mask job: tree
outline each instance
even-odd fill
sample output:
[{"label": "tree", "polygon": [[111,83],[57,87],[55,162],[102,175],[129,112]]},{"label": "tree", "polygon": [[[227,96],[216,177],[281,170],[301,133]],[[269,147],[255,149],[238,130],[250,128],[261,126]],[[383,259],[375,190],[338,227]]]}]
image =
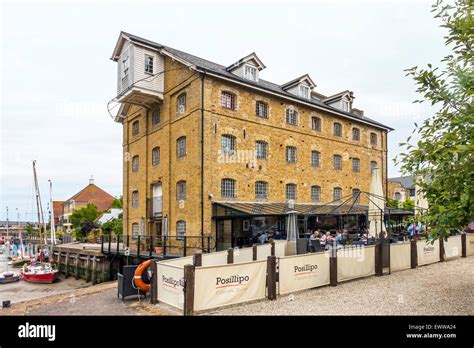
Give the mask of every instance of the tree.
[{"label": "tree", "polygon": [[113,208],[117,208],[122,209],[123,207],[123,196],[119,196],[121,197],[115,197],[112,203],[111,207]]},{"label": "tree", "polygon": [[98,214],[96,206],[92,204],[87,204],[87,206],[73,212],[71,216],[71,223],[75,229],[74,231],[76,238],[82,238],[86,236],[93,229],[97,227],[95,221],[99,214]]},{"label": "tree", "polygon": [[434,239],[447,237],[452,229],[462,230],[474,215],[474,148],[473,144],[474,132],[474,107],[473,100],[474,80],[473,57],[474,24],[472,0],[456,0],[453,5],[445,5],[441,0],[437,0],[432,11],[442,23],[441,27],[446,28],[448,32],[444,42],[453,51],[441,61],[444,66],[441,70],[428,64],[426,70],[415,67],[406,70],[408,76],[414,79],[418,91],[423,97],[414,103],[420,103],[425,101],[437,106],[439,110],[419,126],[415,123],[413,134],[418,133],[420,140],[415,144],[410,143],[412,136],[408,137],[407,142],[399,145],[406,147],[407,152],[398,156],[395,162],[401,164],[401,171],[412,176],[422,175],[427,179],[420,183],[421,192],[428,199],[429,209],[424,214],[431,227],[431,234]]},{"label": "tree", "polygon": [[392,208],[398,208],[399,206],[399,201],[398,201],[394,199],[387,198],[387,207]]},{"label": "tree", "polygon": [[402,204],[403,209],[410,210],[414,210],[415,206],[414,202],[409,198],[407,198]]},{"label": "tree", "polygon": [[120,217],[116,219],[112,219],[108,221],[107,221],[100,226],[102,230],[108,232],[108,233],[113,232],[118,235],[122,235],[123,233],[123,219]]}]

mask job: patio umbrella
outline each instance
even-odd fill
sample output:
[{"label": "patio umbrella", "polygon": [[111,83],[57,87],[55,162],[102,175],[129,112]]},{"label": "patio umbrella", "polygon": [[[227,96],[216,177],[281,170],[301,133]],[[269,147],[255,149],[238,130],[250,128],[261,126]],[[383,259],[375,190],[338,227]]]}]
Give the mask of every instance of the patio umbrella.
[{"label": "patio umbrella", "polygon": [[287,213],[286,220],[287,242],[287,246],[286,255],[296,255],[297,251],[296,245],[298,237],[297,214],[297,212],[292,210]]},{"label": "patio umbrella", "polygon": [[369,229],[369,233],[376,237],[382,232],[386,232],[385,226],[383,220],[385,203],[384,198],[382,183],[381,172],[376,166],[371,173],[371,178],[369,200],[368,211]]}]

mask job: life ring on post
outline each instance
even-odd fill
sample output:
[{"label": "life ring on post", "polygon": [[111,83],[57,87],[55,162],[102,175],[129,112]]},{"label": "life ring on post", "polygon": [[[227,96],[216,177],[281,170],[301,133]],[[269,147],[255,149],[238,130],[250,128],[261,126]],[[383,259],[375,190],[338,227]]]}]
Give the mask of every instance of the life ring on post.
[{"label": "life ring on post", "polygon": [[148,292],[150,288],[150,284],[145,283],[142,277],[144,271],[146,271],[149,267],[151,263],[151,260],[147,260],[139,265],[135,271],[134,274],[134,283],[136,287],[145,292]]}]

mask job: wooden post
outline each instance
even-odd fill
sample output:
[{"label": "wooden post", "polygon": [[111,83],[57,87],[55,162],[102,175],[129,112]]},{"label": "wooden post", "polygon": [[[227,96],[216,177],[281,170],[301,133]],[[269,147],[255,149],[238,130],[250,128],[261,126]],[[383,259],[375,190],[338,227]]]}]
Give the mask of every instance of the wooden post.
[{"label": "wooden post", "polygon": [[158,294],[157,283],[157,264],[156,260],[152,260],[150,267],[152,274],[152,276],[150,280],[150,303],[153,304],[159,303],[157,298]]},{"label": "wooden post", "polygon": [[439,240],[439,250],[440,262],[446,261],[445,260],[445,254],[444,243],[444,239],[441,237]]},{"label": "wooden post", "polygon": [[233,248],[229,248],[228,250],[227,257],[227,263],[230,264],[234,263],[234,252]]},{"label": "wooden post", "polygon": [[65,262],[65,278],[68,278],[69,274],[69,264],[70,254],[68,253],[66,253]]},{"label": "wooden post", "polygon": [[252,248],[253,253],[252,260],[255,261],[257,260],[257,247],[255,244]]},{"label": "wooden post", "polygon": [[185,284],[183,289],[184,293],[184,305],[183,307],[185,316],[189,316],[193,315],[194,309],[194,292],[195,270],[195,265],[184,265],[184,276]]},{"label": "wooden post", "polygon": [[375,245],[375,275],[378,276],[382,276],[383,274],[383,245],[381,244],[381,240],[378,240],[380,241],[376,244]]},{"label": "wooden post", "polygon": [[276,286],[276,281],[277,277],[276,272],[276,257],[272,255],[267,257],[267,296],[269,300],[276,300],[277,295]]},{"label": "wooden post", "polygon": [[141,257],[140,256],[140,242],[141,244],[140,238],[141,240],[140,235],[138,235],[137,242],[137,258]]},{"label": "wooden post", "polygon": [[330,285],[333,286],[337,286],[337,250],[333,248],[330,253],[330,257],[329,261],[331,263],[329,264],[330,268]]},{"label": "wooden post", "polygon": [[202,254],[200,253],[198,253],[193,255],[193,263],[195,267],[201,267],[202,265]]},{"label": "wooden post", "polygon": [[86,255],[86,268],[85,266],[86,272],[86,282],[89,282],[91,277],[90,276],[90,256],[88,255]]},{"label": "wooden post", "polygon": [[418,263],[417,262],[417,243],[416,239],[413,239],[411,242],[411,268],[416,268]]},{"label": "wooden post", "polygon": [[75,267],[75,279],[79,279],[79,270],[80,254],[78,253],[76,254]]},{"label": "wooden post", "polygon": [[271,244],[271,256],[275,256],[275,243],[272,239]]},{"label": "wooden post", "polygon": [[110,232],[108,238],[109,236],[108,249],[108,254],[112,253],[111,252],[111,246],[112,236],[112,232]]},{"label": "wooden post", "polygon": [[466,233],[462,233],[461,235],[462,249],[462,257],[467,257],[467,238]]},{"label": "wooden post", "polygon": [[93,256],[92,259],[92,271],[91,280],[93,286],[96,282],[96,273],[97,265],[96,256]]}]

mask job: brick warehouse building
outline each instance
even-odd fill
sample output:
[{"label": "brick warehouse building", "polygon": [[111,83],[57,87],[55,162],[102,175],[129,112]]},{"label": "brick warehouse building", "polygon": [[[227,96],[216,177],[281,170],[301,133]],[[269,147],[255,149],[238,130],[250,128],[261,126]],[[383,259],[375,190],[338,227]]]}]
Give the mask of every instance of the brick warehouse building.
[{"label": "brick warehouse building", "polygon": [[[114,120],[123,124],[123,153],[124,232],[130,234],[163,235],[182,240],[184,236],[211,236],[218,240],[218,250],[237,245],[251,233],[269,227],[273,230],[284,230],[284,222],[278,209],[283,201],[294,200],[297,204],[318,205],[338,200],[361,191],[369,191],[371,168],[380,167],[385,191],[387,174],[387,133],[393,129],[367,117],[362,111],[352,107],[353,92],[345,91],[332,96],[325,96],[315,91],[315,82],[306,74],[280,86],[261,79],[258,74],[266,67],[254,52],[227,67],[121,31],[111,58],[117,65],[117,96],[114,100],[120,106]],[[367,204],[362,197],[358,204]]]}]

